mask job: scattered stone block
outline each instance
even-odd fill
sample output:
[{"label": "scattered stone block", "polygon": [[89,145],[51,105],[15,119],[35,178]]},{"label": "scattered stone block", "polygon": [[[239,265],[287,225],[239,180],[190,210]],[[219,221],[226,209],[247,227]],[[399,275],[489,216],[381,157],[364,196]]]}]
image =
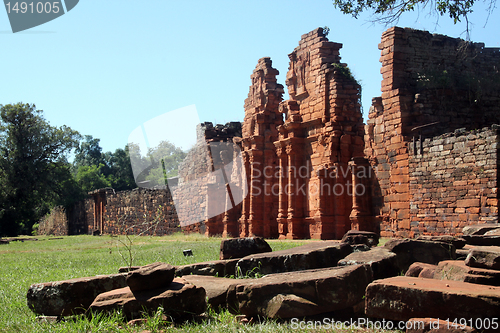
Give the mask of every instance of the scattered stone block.
[{"label": "scattered stone block", "polygon": [[237,262],[236,269],[238,273],[243,276],[254,273],[267,274],[296,271],[320,268],[332,267],[336,266],[338,261],[344,258],[352,252],[352,248],[349,244],[336,241],[321,241],[317,242],[312,242],[305,245],[290,249],[266,253],[257,254],[245,257],[241,259]]},{"label": "scattered stone block", "polygon": [[439,263],[435,271],[434,276],[435,279],[460,281],[478,284],[496,286],[500,286],[500,271],[488,269],[471,267],[467,266],[464,261],[444,261]]},{"label": "scattered stone block", "polygon": [[416,262],[411,265],[407,271],[406,270],[405,276],[411,277],[430,278],[434,278],[434,273],[438,266],[436,265],[429,264],[418,262]]},{"label": "scattered stone block", "polygon": [[459,260],[465,260],[468,254],[470,249],[467,249],[463,248],[461,249],[457,249],[456,252],[456,259]]},{"label": "scattered stone block", "polygon": [[204,312],[206,308],[205,291],[202,287],[198,287],[188,282],[182,278],[174,278],[171,284],[167,287],[151,290],[144,290],[136,292],[132,292],[129,287],[114,290],[104,293],[98,295],[90,306],[89,311],[98,312],[111,312],[117,310],[121,310],[128,320],[140,318],[145,314],[151,315],[156,311],[159,306],[163,307],[165,315],[175,319],[180,319],[195,314],[200,314]]},{"label": "scattered stone block", "polygon": [[118,269],[118,273],[128,273],[128,272],[136,270],[144,266],[133,266],[127,267],[129,266],[123,266],[125,267],[121,267]]},{"label": "scattered stone block", "polygon": [[27,303],[29,308],[35,313],[39,315],[54,316],[65,316],[84,313],[98,295],[105,292],[127,286],[125,274],[115,274],[113,275],[103,275],[91,277],[78,278],[69,280],[34,284],[30,286],[27,295]]},{"label": "scattered stone block", "polygon": [[500,227],[495,229],[485,232],[487,233],[483,234],[486,236],[500,236]]},{"label": "scattered stone block", "polygon": [[469,326],[463,325],[458,324],[451,321],[434,318],[412,318],[407,322],[406,327],[407,325],[406,333],[475,333],[478,331],[473,328]]},{"label": "scattered stone block", "polygon": [[141,267],[128,273],[126,277],[126,283],[134,293],[135,292],[146,290],[156,289],[168,286],[172,281],[175,275],[175,267],[169,264],[159,262],[146,265]]},{"label": "scattered stone block", "polygon": [[412,318],[426,317],[475,319],[480,318],[498,318],[500,299],[500,288],[456,281],[444,281],[433,279],[424,279],[412,277],[399,276],[372,282],[366,289],[365,312],[368,317],[377,318],[383,318],[387,320],[401,320],[406,321]]},{"label": "scattered stone block", "polygon": [[5,244],[9,244],[10,242],[8,240],[0,239],[0,245]]},{"label": "scattered stone block", "polygon": [[343,259],[338,261],[338,266],[361,265],[366,265],[370,267],[372,274],[372,280],[380,279],[398,275],[399,273],[399,267],[398,269],[396,254],[384,248],[375,248],[369,251],[359,252],[353,252]]},{"label": "scattered stone block", "polygon": [[245,238],[238,238],[226,239],[221,241],[220,252],[220,260],[231,259],[242,258],[249,255],[261,253],[272,252],[270,245],[261,237],[247,237]]},{"label": "scattered stone block", "polygon": [[500,224],[496,223],[484,223],[486,224],[481,224],[466,226],[462,229],[463,236],[482,235],[483,235],[489,231],[496,229],[500,229]]},{"label": "scattered stone block", "polygon": [[205,290],[208,303],[214,310],[227,308],[233,310],[238,308],[236,301],[236,286],[243,285],[247,282],[251,282],[253,279],[238,279],[217,277],[198,275],[186,275],[182,277],[188,282],[196,286],[204,288]]},{"label": "scattered stone block", "polygon": [[496,270],[500,270],[500,247],[496,246],[482,246],[480,247],[476,247],[470,250],[465,262],[466,265],[472,267],[491,269]]},{"label": "scattered stone block", "polygon": [[235,275],[236,265],[239,259],[230,259],[228,260],[218,260],[198,263],[179,266],[176,267],[176,276],[184,276],[193,274],[196,275],[204,275],[220,277],[233,276]]},{"label": "scattered stone block", "polygon": [[257,279],[251,279],[243,285],[237,285],[236,296],[241,314],[251,317],[259,315],[271,318],[283,318],[302,317],[351,308],[363,300],[365,287],[371,282],[371,273],[368,266],[362,265],[355,265],[353,266],[339,267],[273,274]]},{"label": "scattered stone block", "polygon": [[463,238],[466,240],[467,244],[479,246],[500,246],[500,236],[492,235],[477,235],[465,236],[464,234]]},{"label": "scattered stone block", "polygon": [[454,245],[456,249],[461,249],[467,244],[464,238],[448,235],[443,235],[441,236],[420,236],[416,238],[418,240],[435,241],[447,243],[452,244]]},{"label": "scattered stone block", "polygon": [[353,230],[350,230],[343,236],[342,241],[343,242],[349,243],[350,245],[361,244],[366,244],[367,246],[374,247],[378,245],[379,241],[379,236],[378,234],[373,232]]},{"label": "scattered stone block", "polygon": [[441,242],[421,240],[403,239],[392,239],[383,246],[397,255],[398,266],[402,272],[406,272],[411,264],[415,262],[419,262],[431,264],[437,264],[441,261],[445,260],[456,259],[456,250],[454,245]]}]

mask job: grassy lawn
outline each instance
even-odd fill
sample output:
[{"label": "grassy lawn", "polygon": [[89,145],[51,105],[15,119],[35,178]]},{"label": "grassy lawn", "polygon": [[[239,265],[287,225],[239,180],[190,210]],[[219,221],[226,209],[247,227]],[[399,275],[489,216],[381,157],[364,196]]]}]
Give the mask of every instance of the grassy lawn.
[{"label": "grassy lawn", "polygon": [[[161,320],[161,314],[150,319],[148,325],[136,327],[128,327],[118,315],[114,318],[107,317],[90,319],[78,318],[64,322],[52,324],[40,322],[26,304],[26,294],[31,284],[104,274],[116,274],[119,267],[128,265],[130,258],[126,245],[130,244],[125,236],[118,237],[104,236],[96,237],[83,235],[58,238],[50,237],[36,237],[38,241],[13,242],[0,246],[0,332],[142,332],[146,329],[155,332],[160,325],[162,331],[200,332],[210,330],[219,332],[252,331],[284,332],[294,331],[289,323],[279,323],[275,321],[269,321],[254,325],[240,325],[233,316],[226,312],[219,314],[212,313],[212,318],[201,323],[172,327]],[[175,235],[160,237],[132,236],[132,243],[133,265],[143,265],[159,261],[177,265],[181,265],[218,259],[221,238],[212,237],[208,238],[198,234],[192,235],[175,234]],[[288,241],[268,240],[274,251],[285,249],[301,245],[308,241]],[[184,257],[183,251],[190,248],[194,255],[190,257]]]}]

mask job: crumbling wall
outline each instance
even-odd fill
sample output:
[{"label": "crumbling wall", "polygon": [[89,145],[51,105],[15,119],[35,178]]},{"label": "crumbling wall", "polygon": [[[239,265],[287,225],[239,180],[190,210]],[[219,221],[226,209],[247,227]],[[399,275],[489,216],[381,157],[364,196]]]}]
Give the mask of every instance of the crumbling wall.
[{"label": "crumbling wall", "polygon": [[232,122],[225,125],[214,125],[208,121],[199,125],[197,129],[197,143],[188,153],[186,157],[179,167],[179,178],[178,187],[173,190],[174,199],[181,225],[186,232],[203,232],[208,235],[238,236],[236,220],[241,211],[241,199],[236,202],[229,199],[230,185],[242,188],[241,179],[242,174],[240,170],[242,166],[240,162],[241,158],[241,122]]},{"label": "crumbling wall", "polygon": [[[351,168],[349,163],[353,157],[363,157],[363,123],[360,107],[361,88],[350,72],[346,64],[340,63],[339,51],[343,44],[328,41],[322,29],[318,28],[302,37],[297,48],[289,55],[290,65],[286,82],[289,92],[290,100],[281,103],[281,110],[285,116],[285,123],[278,128],[279,140],[275,143],[282,168],[292,170],[282,188],[287,185],[289,190],[281,192],[279,221],[280,237],[293,238],[309,238],[330,239],[341,238],[351,227],[350,217],[353,201]],[[368,224],[360,227],[363,229],[372,227],[367,220]],[[300,173],[299,170],[307,170],[307,174]],[[301,192],[300,188],[306,188],[306,193]]]},{"label": "crumbling wall", "polygon": [[245,112],[243,127],[243,159],[249,187],[249,194],[245,198],[242,205],[242,211],[239,223],[238,235],[242,237],[257,235],[272,238],[278,238],[278,225],[277,221],[279,198],[277,193],[273,193],[272,189],[279,184],[279,179],[276,175],[278,160],[273,142],[278,139],[278,132],[277,127],[283,124],[283,117],[279,110],[279,104],[282,100],[283,86],[277,83],[276,76],[280,73],[272,67],[272,62],[270,58],[266,57],[260,59],[251,76],[252,84],[244,104]]},{"label": "crumbling wall", "polygon": [[[103,189],[95,191],[91,194],[94,200],[94,204],[89,207],[94,213],[94,219],[91,223],[88,228],[91,233],[99,230],[99,234],[112,234],[117,235],[121,234],[162,235],[170,234],[181,230],[171,195],[168,189],[153,189],[137,188],[129,191],[122,191],[116,192],[111,189]],[[99,205],[102,201],[103,205]]]},{"label": "crumbling wall", "polygon": [[415,141],[431,138],[463,128],[467,130],[482,128],[500,122],[500,54],[498,48],[484,48],[484,44],[467,42],[463,40],[411,29],[394,27],[383,33],[379,49],[381,50],[382,96],[374,98],[369,114],[365,140],[365,153],[372,165],[377,171],[377,186],[380,190],[380,197],[374,201],[375,214],[381,222],[381,236],[414,236],[414,231],[411,226],[412,216],[417,213],[410,205],[411,200],[409,167],[410,155],[410,145]]},{"label": "crumbling wall", "polygon": [[464,226],[473,224],[498,221],[497,177],[498,167],[498,159],[499,127],[495,125],[493,127],[470,131],[463,129],[459,129],[454,132],[431,138],[426,138],[423,143],[417,142],[412,148],[409,162],[410,198],[410,230],[415,235],[425,234],[430,235],[459,234]]}]

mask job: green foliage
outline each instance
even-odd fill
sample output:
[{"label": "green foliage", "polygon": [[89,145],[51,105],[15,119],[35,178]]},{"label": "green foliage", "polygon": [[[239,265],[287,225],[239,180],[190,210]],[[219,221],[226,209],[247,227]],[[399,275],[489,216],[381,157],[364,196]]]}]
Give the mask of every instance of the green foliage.
[{"label": "green foliage", "polygon": [[109,179],[111,186],[116,190],[123,190],[132,189],[137,187],[135,181],[131,164],[130,160],[129,147],[127,144],[124,149],[116,149],[114,153],[107,152],[105,158],[110,169],[110,175]]},{"label": "green foliage", "polygon": [[107,152],[103,154],[100,145],[100,140],[89,135],[85,135],[85,140],[81,142],[76,150],[75,158],[73,162],[73,172],[77,181],[83,192],[87,192],[104,187],[111,187],[117,190],[126,190],[135,188],[136,186],[130,161],[128,145],[123,149],[116,149],[115,153]]},{"label": "green foliage", "polygon": [[20,233],[30,234],[33,226],[52,206],[68,200],[68,195],[72,194],[72,188],[64,186],[71,183],[71,175],[66,156],[77,144],[80,134],[65,126],[53,127],[43,118],[42,111],[36,109],[35,105],[18,103],[14,105],[9,104],[0,107],[0,179],[2,186],[0,193],[0,235],[16,235]]},{"label": "green foliage", "polygon": [[80,166],[75,177],[78,184],[83,191],[87,193],[93,190],[108,187],[110,187],[111,183],[103,173],[102,170],[106,167],[102,164],[98,164],[100,165]]},{"label": "green foliage", "polygon": [[[182,149],[177,147],[168,141],[161,141],[157,146],[148,150],[146,157],[138,157],[138,163],[148,163],[152,165],[143,173],[143,178],[138,179],[138,181],[149,181],[149,187],[165,184],[165,178],[175,177],[178,173],[178,166],[183,161],[186,156]],[[136,146],[134,152],[134,153],[140,156],[140,151]]]},{"label": "green foliage", "polygon": [[[333,0],[334,6],[339,9],[345,14],[349,14],[356,18],[363,12],[370,11],[379,15],[378,21],[388,24],[396,22],[403,13],[428,8],[431,14],[437,14],[441,16],[447,15],[452,19],[455,24],[463,19],[468,22],[468,14],[473,13],[474,0],[439,0],[435,1],[419,0]],[[489,6],[488,10],[490,15],[495,8],[496,0],[484,0]]]},{"label": "green foliage", "polygon": [[38,235],[39,223],[35,223],[32,227],[32,235],[34,236]]},{"label": "green foliage", "polygon": [[357,81],[354,77],[349,67],[347,66],[345,66],[339,63],[332,63],[333,67],[341,73],[341,75],[342,75],[350,80],[351,80],[357,83]]}]

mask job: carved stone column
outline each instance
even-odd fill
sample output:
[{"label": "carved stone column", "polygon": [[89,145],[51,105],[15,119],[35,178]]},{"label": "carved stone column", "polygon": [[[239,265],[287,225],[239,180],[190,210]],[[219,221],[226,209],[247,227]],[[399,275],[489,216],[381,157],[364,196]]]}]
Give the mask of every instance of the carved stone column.
[{"label": "carved stone column", "polygon": [[247,185],[248,192],[242,203],[242,209],[241,216],[239,220],[239,237],[248,237],[248,222],[250,206],[251,191],[250,187],[251,183],[251,175],[250,160],[249,155],[247,151],[242,151],[243,166],[245,173],[246,178],[245,178],[243,186]]},{"label": "carved stone column", "polygon": [[285,149],[278,143],[277,145],[276,151],[279,161],[279,197],[278,216],[277,220],[278,224],[278,229],[279,239],[285,239],[288,233],[288,224],[287,220],[288,208],[288,194],[286,190],[285,192],[285,187],[288,183],[288,173],[287,169],[288,165],[288,157],[285,153]]},{"label": "carved stone column", "polygon": [[251,173],[250,196],[250,208],[248,222],[248,236],[263,236],[263,199],[264,195],[263,190],[263,170],[262,172],[263,164],[263,151],[253,149],[249,151],[250,153]]},{"label": "carved stone column", "polygon": [[287,239],[294,239],[303,238],[304,234],[303,215],[302,211],[304,196],[298,191],[302,183],[297,169],[302,165],[299,161],[299,148],[298,144],[287,143],[286,152],[288,156],[288,183],[285,187],[288,198],[288,217],[287,215],[288,226]]},{"label": "carved stone column", "polygon": [[349,217],[351,222],[351,230],[370,231],[374,231],[373,220],[373,215],[371,211],[371,167],[368,160],[363,157],[353,157],[352,161],[349,164],[352,171],[352,181],[353,185],[352,194],[352,198],[353,206]]},{"label": "carved stone column", "polygon": [[335,235],[334,221],[332,205],[335,198],[332,192],[331,168],[322,168],[317,171],[319,204],[317,213],[314,217],[315,227],[316,233],[311,233],[311,238],[320,239],[333,239]]}]

